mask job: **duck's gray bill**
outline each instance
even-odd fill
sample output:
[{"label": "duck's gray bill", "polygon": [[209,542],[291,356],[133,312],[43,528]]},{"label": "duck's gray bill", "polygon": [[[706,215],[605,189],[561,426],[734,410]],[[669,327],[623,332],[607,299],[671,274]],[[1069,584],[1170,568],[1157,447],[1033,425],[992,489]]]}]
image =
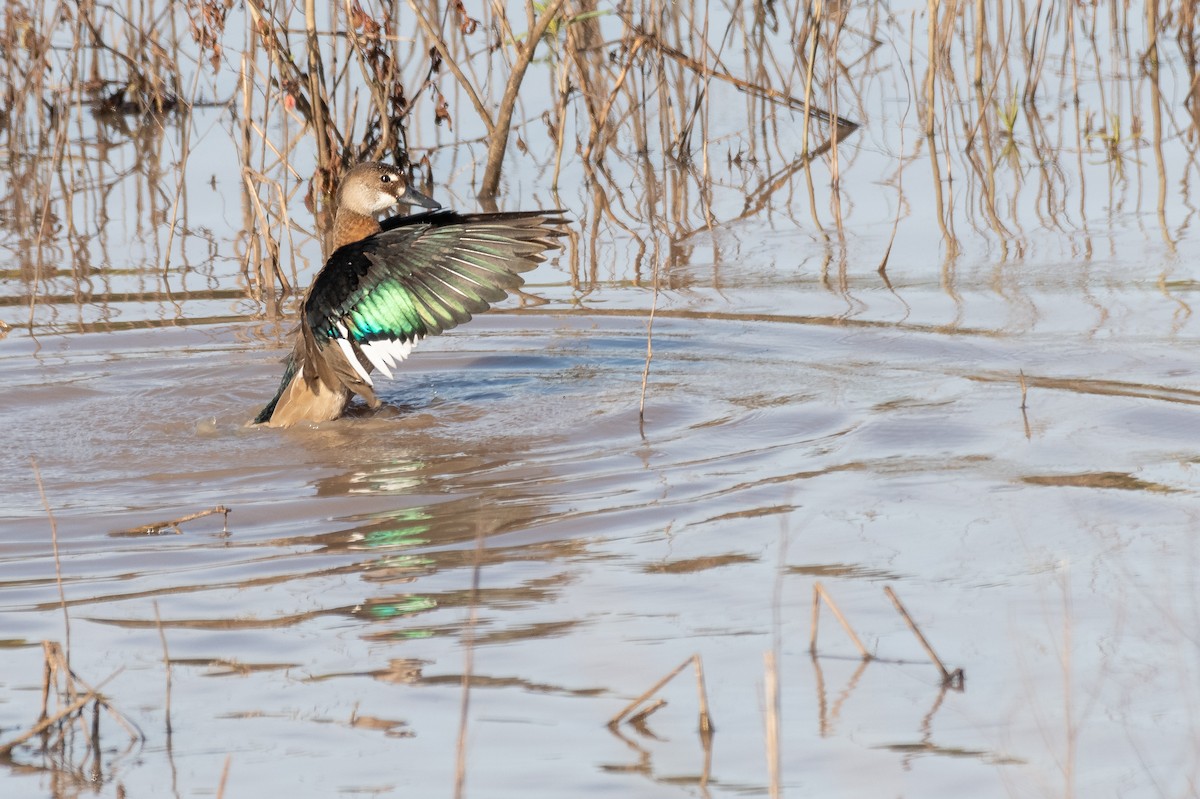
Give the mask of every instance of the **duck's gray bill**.
[{"label": "duck's gray bill", "polygon": [[430,197],[418,191],[409,185],[402,194],[398,197],[398,201],[431,209],[436,210],[442,207],[439,203]]}]

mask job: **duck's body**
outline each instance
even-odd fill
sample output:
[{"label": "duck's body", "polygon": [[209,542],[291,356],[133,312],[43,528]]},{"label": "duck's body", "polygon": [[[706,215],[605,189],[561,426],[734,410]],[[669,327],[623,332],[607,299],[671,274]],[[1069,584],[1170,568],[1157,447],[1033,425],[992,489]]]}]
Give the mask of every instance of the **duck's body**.
[{"label": "duck's body", "polygon": [[373,407],[378,405],[371,373],[377,369],[391,378],[391,369],[407,357],[416,342],[464,323],[524,283],[519,274],[534,268],[565,233],[565,220],[559,211],[468,214],[438,211],[378,221],[375,215],[401,201],[435,208],[438,204],[409,188],[402,172],[386,164],[369,163],[356,166],[343,179],[334,226],[334,251],[305,294],[299,332],[275,398],[255,417],[255,422],[278,427],[337,419],[357,393]]}]

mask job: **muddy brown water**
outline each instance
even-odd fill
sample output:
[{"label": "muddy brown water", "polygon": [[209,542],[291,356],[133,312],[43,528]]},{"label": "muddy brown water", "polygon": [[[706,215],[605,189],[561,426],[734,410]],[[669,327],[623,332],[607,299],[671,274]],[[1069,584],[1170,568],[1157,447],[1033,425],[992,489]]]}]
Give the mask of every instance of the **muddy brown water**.
[{"label": "muddy brown water", "polygon": [[[778,795],[831,797],[1194,796],[1200,780],[1200,466],[1200,357],[1189,95],[1193,68],[1178,28],[1157,37],[1163,75],[1151,86],[1140,11],[1096,4],[1042,5],[1021,25],[991,25],[988,86],[971,85],[968,28],[958,26],[936,85],[936,143],[924,137],[926,3],[849,4],[842,52],[813,96],[863,125],[803,171],[801,115],[695,71],[665,99],[646,83],[641,127],[675,136],[671,114],[705,99],[689,162],[637,141],[627,114],[603,164],[585,170],[573,146],[589,129],[575,104],[567,111],[561,176],[554,165],[559,75],[550,57],[532,66],[498,204],[507,210],[565,206],[580,223],[566,253],[530,274],[530,296],[423,345],[381,393],[385,407],[312,429],[260,430],[244,424],[273,392],[293,317],[255,299],[241,268],[246,245],[237,131],[224,107],[197,107],[194,118],[101,123],[73,102],[68,135],[25,137],[59,153],[9,151],[0,255],[0,746],[33,726],[41,706],[44,640],[68,644],[73,669],[142,733],[136,741],[106,712],[96,761],[78,725],[63,745],[34,738],[0,759],[0,797],[195,797],[307,796],[454,796],[460,744],[468,797],[740,797]],[[677,49],[722,54],[730,73],[801,92],[796,30],[774,4],[735,4],[687,27]],[[487,130],[443,73],[455,125],[437,126],[424,105],[408,119],[410,145],[429,160],[438,200],[472,211]],[[311,141],[275,116],[261,126],[292,152],[284,269],[305,286],[320,262],[301,183],[312,171]],[[660,690],[667,704],[640,723],[607,728],[608,719],[694,654],[700,656],[714,734],[698,735],[697,682],[689,669]],[[949,690],[884,593],[894,588],[948,668],[964,670],[963,690]],[[198,85],[200,97],[237,98],[239,17],[233,17],[222,68]],[[827,610],[810,656],[812,595],[820,581],[876,660],[865,662]],[[1024,105],[1017,30],[1028,31],[1042,83]],[[507,75],[506,50],[486,46],[467,40],[479,78]],[[138,529],[221,505],[232,510],[152,535]],[[643,425],[639,408],[650,308],[656,309]],[[424,86],[428,67],[414,49],[406,86]],[[1016,122],[1001,136],[996,112],[1012,101]],[[42,236],[22,225],[45,198]],[[615,42],[616,14],[600,15],[604,35]],[[171,734],[162,637],[169,648]],[[651,4],[686,18],[689,4]]]},{"label": "muddy brown water", "polygon": [[[644,428],[637,415],[646,344],[645,290],[614,289],[573,310],[564,303],[488,315],[451,335],[427,342],[383,394],[387,406],[311,430],[270,431],[244,426],[276,381],[284,326],[227,321],[103,332],[11,332],[0,349],[7,457],[0,478],[0,582],[5,664],[0,676],[0,730],[7,739],[37,719],[43,639],[65,640],[49,527],[29,462],[35,455],[56,522],[73,668],[93,683],[120,670],[104,692],[146,735],[136,746],[107,718],[100,795],[211,795],[230,757],[226,796],[443,794],[454,781],[464,671],[471,669],[465,780],[477,796],[761,795],[769,791],[764,652],[777,652],[782,786],[824,796],[1098,795],[1116,784],[1139,796],[1152,786],[1184,793],[1196,767],[1196,449],[1200,420],[1196,359],[1154,285],[1108,284],[1104,301],[1141,325],[1141,335],[1099,335],[1073,289],[1049,279],[1021,286],[1020,303],[967,280],[957,310],[938,286],[829,290],[815,283],[769,292],[754,286],[662,294],[654,329]],[[639,727],[606,728],[609,717],[693,653],[701,656],[715,731],[707,757],[697,730],[697,695],[690,670],[661,691],[669,703]],[[18,748],[4,769],[6,796],[92,793],[67,765]],[[822,617],[817,660],[808,654],[813,581],[820,579],[878,660],[864,664],[828,612]],[[965,670],[965,691],[948,691],[883,594],[893,586],[947,665]],[[183,523],[180,534],[136,535],[130,529],[222,504],[232,513]],[[156,611],[171,650],[173,735],[165,736],[165,674]],[[832,311],[850,298],[866,310],[853,318]]]}]

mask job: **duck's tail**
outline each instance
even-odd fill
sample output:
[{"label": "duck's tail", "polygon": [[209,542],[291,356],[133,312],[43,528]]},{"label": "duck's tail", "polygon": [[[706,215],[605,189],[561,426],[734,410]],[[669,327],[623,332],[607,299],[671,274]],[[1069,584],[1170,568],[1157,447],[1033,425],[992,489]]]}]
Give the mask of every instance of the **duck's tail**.
[{"label": "duck's tail", "polygon": [[309,366],[305,357],[303,339],[285,361],[285,368],[279,389],[269,404],[263,408],[255,418],[255,424],[265,424],[271,427],[288,427],[301,422],[319,423],[336,419],[343,415],[353,395],[350,389],[341,382],[335,382],[336,388],[330,388],[319,375],[319,369]]},{"label": "duck's tail", "polygon": [[296,354],[292,351],[285,360],[285,369],[278,389],[272,400],[264,407],[254,419],[253,424],[260,424],[269,422],[285,390],[296,374],[298,369]]}]

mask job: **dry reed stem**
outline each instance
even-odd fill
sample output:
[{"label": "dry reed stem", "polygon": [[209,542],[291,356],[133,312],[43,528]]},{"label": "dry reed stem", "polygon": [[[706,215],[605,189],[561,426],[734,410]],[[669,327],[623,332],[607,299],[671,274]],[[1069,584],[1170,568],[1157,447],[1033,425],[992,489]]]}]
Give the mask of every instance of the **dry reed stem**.
[{"label": "dry reed stem", "polygon": [[820,614],[820,598],[821,594],[818,588],[814,585],[812,607],[810,619],[810,643],[809,652],[815,657]]},{"label": "dry reed stem", "polygon": [[[645,38],[637,37],[626,54],[625,63],[594,123],[594,135],[590,137],[583,151],[582,157],[585,162],[591,159],[593,149],[598,142],[606,146],[607,138],[605,134],[610,113],[613,105],[616,101],[634,64],[636,55],[645,42]],[[603,155],[605,147],[602,147],[599,155]]]},{"label": "dry reed stem", "polygon": [[[138,726],[119,711],[108,701],[103,696],[97,698],[97,703],[107,711],[112,719],[116,721],[127,733],[132,741],[145,740],[145,735]],[[75,680],[85,687],[88,690],[92,690],[88,683],[75,675]]]},{"label": "dry reed stem", "polygon": [[[507,144],[518,93],[526,71],[533,58],[537,45],[563,6],[564,0],[550,0],[527,35],[524,44],[518,47],[517,58],[513,65],[499,108],[494,129],[490,131],[486,165],[479,196],[485,198],[493,198],[498,192],[502,163]],[[527,0],[527,13],[532,20],[532,0]]]},{"label": "dry reed stem", "polygon": [[[831,43],[827,48],[830,65],[830,82],[827,88],[827,93],[830,99],[830,113],[839,123],[831,126],[830,139],[829,177],[831,186],[831,192],[829,200],[839,238],[844,242],[844,231],[841,192],[841,172],[839,143],[843,127],[843,119],[837,115],[839,95],[837,88],[837,78],[840,73],[838,67],[837,54],[840,43],[841,33],[845,25],[845,6],[838,8]],[[841,248],[845,252],[845,244]]]},{"label": "dry reed stem", "polygon": [[775,799],[781,796],[780,723],[779,681],[775,653],[767,650],[764,654],[765,681],[764,696],[766,712],[766,738],[769,790],[769,795]]},{"label": "dry reed stem", "polygon": [[269,59],[279,73],[277,81],[282,86],[287,80],[298,86],[306,86],[310,97],[296,96],[296,106],[316,134],[318,165],[317,193],[323,196],[327,190],[334,156],[346,145],[338,127],[332,121],[325,85],[315,22],[315,6],[312,0],[305,0],[305,27],[309,68],[307,72],[300,68],[291,52],[278,37],[273,18],[269,21],[259,0],[248,0],[246,7],[253,20],[252,30],[260,37]]},{"label": "dry reed stem", "polygon": [[962,669],[955,669],[952,673],[947,670],[915,622],[908,613],[896,594],[890,586],[884,586],[884,592],[889,597],[928,656],[940,672],[943,684],[961,691],[964,683],[964,674]]},{"label": "dry reed stem", "polygon": [[[44,264],[44,252],[48,236],[37,235],[35,248],[36,256],[33,289],[30,294],[28,325],[32,332],[37,299],[37,293],[42,281],[42,268]],[[55,127],[54,145],[51,160],[55,172],[61,173],[67,143],[66,122],[66,115],[59,115],[58,123]],[[48,230],[51,214],[52,196],[47,188],[42,199],[41,210],[36,228],[39,232]]]},{"label": "dry reed stem", "polygon": [[646,356],[641,381],[639,405],[639,431],[644,434],[644,414],[645,400],[652,355],[652,334],[659,292],[659,274],[661,262],[656,259],[653,274],[653,288],[652,303],[647,324],[647,333]]},{"label": "dry reed stem", "polygon": [[53,715],[42,719],[27,731],[6,743],[0,745],[0,755],[7,755],[12,749],[53,726],[65,718],[79,710],[89,702],[96,698],[100,689],[125,670],[122,666],[94,687],[89,688],[86,694],[79,697]]},{"label": "dry reed stem", "polygon": [[553,125],[553,136],[555,140],[555,151],[554,168],[551,180],[551,189],[554,193],[558,191],[565,137],[566,120],[569,95],[568,62],[564,59],[560,65],[558,81],[558,103],[556,107],[557,123]]},{"label": "dry reed stem", "polygon": [[54,648],[58,647],[58,643],[42,640],[43,650],[43,676],[41,702],[41,712],[39,716],[39,720],[45,719],[48,715],[51,686],[53,682],[55,670],[52,652]]},{"label": "dry reed stem", "polygon": [[[896,173],[896,178],[898,199],[896,213],[885,252],[878,267],[877,271],[890,291],[899,298],[895,291],[887,274],[887,268],[898,231],[899,226],[905,205],[904,200],[903,183],[904,163],[901,162]],[[907,98],[904,111],[901,115],[899,129],[899,152],[903,153],[905,149],[905,134],[907,118],[912,106],[911,96]],[[903,60],[896,50],[896,60],[900,70],[904,73]],[[901,298],[901,300],[907,307],[907,303]]]},{"label": "dry reed stem", "polygon": [[816,648],[819,614],[819,607],[822,602],[831,610],[850,638],[864,660],[870,660],[874,657],[864,646],[832,598],[826,591],[819,581],[814,583],[813,598],[812,629],[810,640],[810,653],[816,654]]},{"label": "dry reed stem", "polygon": [[702,735],[706,740],[714,731],[709,708],[702,660],[699,655],[695,655],[695,672],[697,684],[699,711],[699,729]]},{"label": "dry reed stem", "polygon": [[927,57],[928,61],[925,84],[925,100],[926,104],[925,135],[931,140],[936,131],[935,122],[935,109],[936,103],[935,80],[939,62],[936,31],[937,27],[939,0],[927,0]]},{"label": "dry reed stem", "polygon": [[693,655],[688,658],[644,692],[607,721],[608,727],[616,727],[643,702],[654,694],[692,662],[697,655]]},{"label": "dry reed stem", "polygon": [[[277,181],[270,181],[271,186],[275,188],[278,195],[280,226],[287,236],[291,255],[291,259],[293,278],[296,274],[295,249],[291,235],[291,222],[287,207],[287,198],[285,194],[283,185]],[[275,268],[274,274],[285,294],[291,293],[292,285],[283,272],[282,262],[279,256],[279,240],[272,237],[276,254],[272,261]]]},{"label": "dry reed stem", "polygon": [[823,15],[823,0],[816,0],[815,4],[810,8],[805,31],[811,40],[805,64],[804,102],[803,109],[804,113],[801,140],[801,156],[805,161],[806,176],[809,183],[810,209],[815,221],[816,209],[811,184],[811,175],[808,156],[809,151],[812,92],[815,75],[815,66],[817,49],[819,42],[820,23]]},{"label": "dry reed stem", "polygon": [[[703,739],[707,740],[714,730],[709,709],[703,672],[702,660],[698,654],[694,654],[680,664],[608,720],[607,725],[615,730],[637,708],[669,682],[690,664],[694,665],[697,681],[699,709],[699,729]],[[658,703],[655,708],[662,705]]]},{"label": "dry reed stem", "polygon": [[312,108],[312,123],[316,132],[318,169],[320,173],[328,176],[331,172],[331,164],[334,154],[331,150],[327,127],[330,123],[330,114],[325,92],[325,79],[316,26],[315,0],[305,0],[304,5],[305,28],[308,60],[308,70],[307,74],[310,104]]},{"label": "dry reed stem", "polygon": [[[282,188],[274,181],[270,181],[259,172],[248,167],[243,167],[244,197],[250,198],[261,232],[255,239],[257,243],[265,242],[267,249],[267,261],[271,264],[272,273],[279,281],[284,293],[291,292],[291,286],[282,271],[280,256],[279,242],[271,235],[269,215],[265,208],[252,179],[262,182],[268,182],[276,185],[282,199]],[[262,268],[261,244],[259,244],[258,274],[259,290],[265,292],[266,276]],[[282,214],[286,221],[286,203],[281,200]],[[265,143],[265,134],[261,134]]]},{"label": "dry reed stem", "polygon": [[983,59],[985,50],[984,29],[986,24],[985,17],[984,0],[974,0],[974,80],[974,84],[978,89],[983,87]]},{"label": "dry reed stem", "polygon": [[415,0],[409,0],[409,5],[419,25],[433,46],[467,95],[490,137],[495,129],[496,124],[486,106],[477,93],[473,84],[463,72],[457,61],[449,51],[442,37],[417,4]]},{"label": "dry reed stem", "polygon": [[814,117],[824,122],[834,122],[851,133],[859,127],[859,123],[836,115],[830,111],[812,106],[807,89],[805,99],[800,99],[778,90],[739,78],[725,71],[716,69],[710,64],[698,61],[685,53],[662,42],[658,36],[639,31],[638,35],[649,40],[655,49],[696,73],[709,78],[714,78],[730,84],[739,90],[766,100],[777,102],[804,113],[805,120]]},{"label": "dry reed stem", "polygon": [[90,743],[93,754],[93,760],[91,776],[94,782],[100,783],[102,776],[102,766],[100,736],[100,701],[93,703],[91,736]]},{"label": "dry reed stem", "polygon": [[1021,403],[1020,408],[1022,416],[1025,437],[1028,441],[1032,439],[1032,432],[1028,414],[1026,398],[1027,394],[1027,383],[1022,369],[1019,376],[1021,391]]},{"label": "dry reed stem", "polygon": [[216,799],[223,799],[230,770],[232,754],[228,754],[225,759],[219,781],[218,787],[216,793]]},{"label": "dry reed stem", "polygon": [[0,755],[7,755],[15,747],[48,729],[67,716],[79,710],[97,696],[94,692],[90,692],[80,697],[53,715],[37,723],[27,731],[6,743],[0,745]]},{"label": "dry reed stem", "polygon": [[57,590],[64,619],[65,660],[69,666],[71,632],[70,627],[70,621],[62,578],[61,563],[58,543],[57,526],[46,495],[38,464],[35,456],[31,456],[31,463],[39,493],[50,524]]},{"label": "dry reed stem", "polygon": [[[246,246],[242,269],[249,292],[251,283],[250,264],[254,262],[258,275],[257,283],[259,295],[263,295],[262,252],[261,236],[253,234],[254,225],[251,213],[251,198],[252,188],[245,176],[250,173],[252,116],[253,101],[252,84],[250,76],[250,58],[244,53],[241,59],[240,86],[242,101],[241,115],[239,121],[240,136],[239,149],[240,163],[243,174],[243,223]],[[256,39],[250,36],[250,47],[254,51]]]},{"label": "dry reed stem", "polygon": [[172,673],[168,645],[161,617],[157,600],[153,602],[156,623],[162,648],[165,673],[165,727],[167,738],[170,739],[172,734],[171,709],[172,683]]},{"label": "dry reed stem", "polygon": [[164,277],[169,273],[171,252],[178,222],[181,202],[184,195],[186,170],[191,151],[192,110],[196,99],[201,72],[198,68],[193,76],[193,82],[186,107],[187,111],[183,121],[180,159],[176,177],[176,184],[170,219],[167,228],[167,240],[163,250],[163,263],[161,271]]},{"label": "dry reed stem", "polygon": [[667,704],[665,699],[660,698],[629,717],[626,721],[633,726],[643,726],[648,717]]},{"label": "dry reed stem", "polygon": [[1063,680],[1063,717],[1065,721],[1066,753],[1062,769],[1065,785],[1064,795],[1069,799],[1073,799],[1075,795],[1076,762],[1079,739],[1078,721],[1074,715],[1074,694],[1075,680],[1073,670],[1073,610],[1069,572],[1064,572],[1059,582],[1063,596],[1062,645],[1059,657]]},{"label": "dry reed stem", "polygon": [[[384,92],[383,87],[397,81],[394,63],[389,60],[387,73],[378,80],[367,67],[371,56],[363,44],[364,38],[355,25],[351,24],[348,28],[347,37],[352,47],[365,84],[375,105],[375,118],[379,129],[367,131],[375,137],[374,146],[365,155],[372,160],[379,160],[388,143],[398,139],[392,128],[392,120],[388,108],[388,98]],[[355,3],[351,0],[344,0],[343,9],[347,19],[352,19]],[[355,115],[351,112],[347,115],[352,126]],[[346,140],[353,141],[351,133],[347,131]]]}]

